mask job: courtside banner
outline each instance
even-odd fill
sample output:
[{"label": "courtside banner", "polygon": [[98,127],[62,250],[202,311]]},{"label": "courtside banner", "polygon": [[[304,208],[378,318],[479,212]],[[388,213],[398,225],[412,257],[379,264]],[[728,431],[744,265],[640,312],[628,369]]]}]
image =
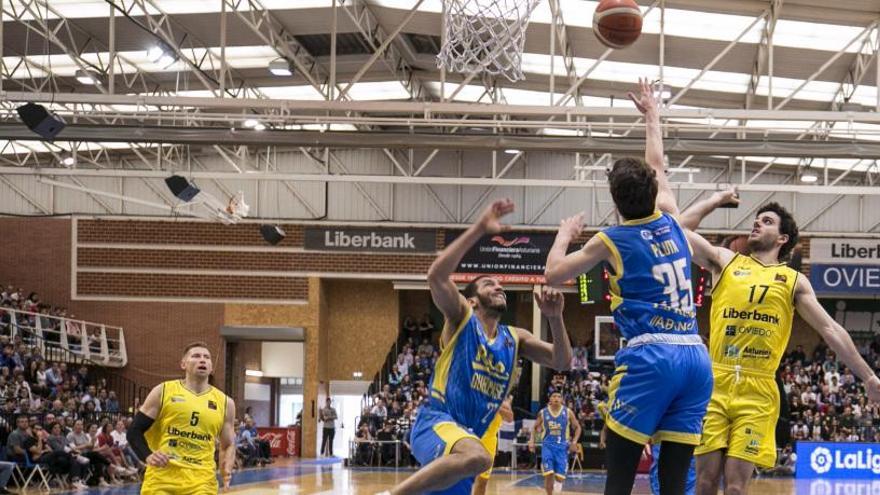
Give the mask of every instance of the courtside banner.
[{"label": "courtside banner", "polygon": [[[543,276],[547,256],[556,234],[548,234],[528,232],[506,232],[498,234],[483,236],[465,255],[457,268],[457,280],[465,281],[477,274],[496,274],[510,277],[509,283],[543,283]],[[445,245],[448,246],[461,233],[447,231]]]},{"label": "courtside banner", "polygon": [[810,281],[816,293],[822,295],[874,295],[880,292],[880,266],[872,265],[836,264],[832,265],[822,264],[811,264],[810,273]]},{"label": "courtside banner", "polygon": [[868,265],[880,265],[880,243],[876,240],[865,239],[811,238],[810,243],[810,264],[831,264],[838,265],[845,264]]},{"label": "courtside banner", "polygon": [[850,479],[873,478],[880,476],[880,443],[843,443],[821,442],[801,442],[797,442],[796,452],[797,456],[796,473],[796,478],[846,478]]}]

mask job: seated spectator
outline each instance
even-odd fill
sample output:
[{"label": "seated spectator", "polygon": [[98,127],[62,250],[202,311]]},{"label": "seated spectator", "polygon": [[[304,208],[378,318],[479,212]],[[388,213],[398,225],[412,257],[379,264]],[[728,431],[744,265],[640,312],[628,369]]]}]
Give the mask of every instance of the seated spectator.
[{"label": "seated spectator", "polygon": [[429,314],[425,313],[420,320],[418,326],[419,334],[423,341],[430,340],[435,329],[435,326],[431,320]]},{"label": "seated spectator", "polygon": [[254,444],[257,450],[257,454],[261,464],[263,465],[272,463],[271,448],[270,441],[259,439],[258,431],[252,416],[245,419],[245,424],[244,428],[248,429],[251,435]]},{"label": "seated spectator", "polygon": [[112,428],[109,422],[102,424],[100,430],[96,424],[90,425],[90,436],[94,435],[96,447],[95,451],[105,456],[111,462],[114,473],[117,477],[130,477],[135,476],[138,470],[132,465],[128,465],[122,453],[121,449],[117,447],[112,435]]},{"label": "seated spectator", "polygon": [[256,446],[249,430],[245,428],[242,428],[242,423],[237,423],[235,426],[236,442],[236,448],[242,460],[242,465],[245,467],[251,467],[257,465],[259,461]]},{"label": "seated spectator", "polygon": [[58,454],[62,454],[68,458],[69,468],[68,472],[70,476],[71,486],[77,490],[89,488],[82,480],[84,472],[89,461],[86,457],[74,454],[67,441],[63,433],[61,423],[53,422],[49,425],[50,431],[47,442],[52,451]]},{"label": "seated spectator", "polygon": [[368,465],[370,460],[371,455],[373,448],[373,438],[368,423],[364,421],[362,421],[359,426],[355,436],[356,450],[354,462],[358,465]]},{"label": "seated spectator", "polygon": [[105,457],[94,451],[95,445],[93,440],[89,434],[84,430],[84,425],[82,420],[78,419],[74,421],[72,430],[67,437],[68,445],[71,449],[72,453],[84,456],[90,461],[92,476],[87,484],[91,485],[96,482],[99,486],[105,487],[110,486],[111,476],[109,469],[110,463]]},{"label": "seated spectator", "polygon": [[396,457],[396,447],[394,443],[397,439],[395,433],[395,424],[390,418],[384,422],[383,428],[377,432],[376,438],[379,442],[383,442],[379,445],[382,460],[385,465],[394,465]]},{"label": "seated spectator", "polygon": [[115,428],[110,434],[114,442],[114,446],[120,449],[121,454],[126,460],[127,465],[143,469],[146,465],[139,459],[127,440],[127,428],[124,420],[120,419],[115,422]]},{"label": "seated spectator", "polygon": [[418,330],[418,326],[415,321],[411,316],[406,316],[403,322],[402,327],[402,331],[403,335],[406,339],[415,337],[416,333]]},{"label": "seated spectator", "polygon": [[111,413],[116,413],[120,412],[120,408],[118,400],[115,391],[112,390],[108,392],[106,403],[104,409],[104,411]]}]

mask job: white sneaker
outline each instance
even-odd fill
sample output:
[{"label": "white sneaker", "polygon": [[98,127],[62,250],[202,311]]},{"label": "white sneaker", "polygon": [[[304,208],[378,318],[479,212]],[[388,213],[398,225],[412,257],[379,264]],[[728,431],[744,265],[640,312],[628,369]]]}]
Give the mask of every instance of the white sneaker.
[{"label": "white sneaker", "polygon": [[79,464],[84,465],[89,464],[90,460],[84,456],[80,455],[76,455],[76,460]]},{"label": "white sneaker", "polygon": [[78,491],[83,490],[88,490],[89,486],[84,483],[80,480],[75,481],[70,484],[72,488]]},{"label": "white sneaker", "polygon": [[553,491],[558,493],[561,492],[562,492],[563,487],[563,483],[558,481],[555,481],[553,485]]},{"label": "white sneaker", "polygon": [[102,478],[102,479],[99,480],[98,486],[101,487],[109,487],[111,486],[107,481]]}]

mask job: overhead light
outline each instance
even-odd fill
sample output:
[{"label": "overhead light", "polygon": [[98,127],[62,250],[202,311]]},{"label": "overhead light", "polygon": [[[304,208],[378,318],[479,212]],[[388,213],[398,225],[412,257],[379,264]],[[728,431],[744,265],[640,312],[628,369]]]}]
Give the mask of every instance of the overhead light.
[{"label": "overhead light", "polygon": [[279,76],[293,76],[293,69],[288,61],[284,58],[278,58],[269,63],[268,70],[274,75]]},{"label": "overhead light", "polygon": [[97,72],[90,70],[76,70],[76,78],[79,83],[86,85],[95,85],[99,84],[99,76]]},{"label": "overhead light", "polygon": [[661,101],[666,101],[672,98],[672,93],[668,86],[662,85],[654,87],[654,92],[655,98]]},{"label": "overhead light", "polygon": [[253,127],[255,131],[262,131],[266,129],[266,126],[260,122]]},{"label": "overhead light", "polygon": [[516,154],[520,153],[520,150],[514,149],[506,149],[505,148],[504,153],[509,154]]},{"label": "overhead light", "polygon": [[818,181],[818,177],[811,169],[808,168],[801,174],[800,178],[801,182],[806,183],[814,183]]},{"label": "overhead light", "polygon": [[363,373],[359,371],[356,371],[352,373],[353,378],[357,379],[361,379],[363,377]]},{"label": "overhead light", "polygon": [[74,166],[76,162],[75,157],[71,155],[69,155],[62,158],[61,163],[64,166],[69,168],[70,167]]},{"label": "overhead light", "polygon": [[258,120],[254,119],[247,119],[243,122],[243,126],[247,128],[253,128],[260,124]]},{"label": "overhead light", "polygon": [[245,374],[247,375],[245,376],[259,377],[263,377],[264,373],[260,370],[256,370],[246,369]]},{"label": "overhead light", "polygon": [[170,66],[176,60],[171,49],[161,43],[150,48],[147,53],[147,57],[151,62],[155,63],[164,68]]}]

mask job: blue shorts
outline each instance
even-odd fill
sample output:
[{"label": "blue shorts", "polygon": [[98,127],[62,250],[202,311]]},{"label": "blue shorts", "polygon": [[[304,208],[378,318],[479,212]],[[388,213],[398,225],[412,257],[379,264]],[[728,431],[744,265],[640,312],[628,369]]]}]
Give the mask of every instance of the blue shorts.
[{"label": "blue shorts", "polygon": [[655,443],[668,441],[699,446],[702,429],[702,423],[713,388],[713,378],[710,358],[705,345],[680,345],[661,343],[653,343],[623,348],[615,356],[616,369],[609,386],[607,425],[612,431],[636,443],[645,444],[653,437]]},{"label": "blue shorts", "polygon": [[554,475],[558,480],[564,480],[567,472],[568,454],[568,444],[544,443],[541,450],[542,460],[541,464],[543,477]]},{"label": "blue shorts", "polygon": [[[653,495],[660,495],[659,472],[659,460],[661,447],[659,443],[652,444],[652,463],[650,469],[650,479],[651,491]],[[686,480],[685,495],[695,495],[696,481],[695,457],[692,457]]]},{"label": "blue shorts", "polygon": [[[466,438],[481,440],[468,429],[456,423],[448,413],[422,406],[419,411],[411,433],[410,440],[413,455],[422,466],[426,465],[440,457],[448,454],[459,440]],[[425,492],[430,494],[457,495],[471,495],[474,478],[468,477],[441,491]]]}]

